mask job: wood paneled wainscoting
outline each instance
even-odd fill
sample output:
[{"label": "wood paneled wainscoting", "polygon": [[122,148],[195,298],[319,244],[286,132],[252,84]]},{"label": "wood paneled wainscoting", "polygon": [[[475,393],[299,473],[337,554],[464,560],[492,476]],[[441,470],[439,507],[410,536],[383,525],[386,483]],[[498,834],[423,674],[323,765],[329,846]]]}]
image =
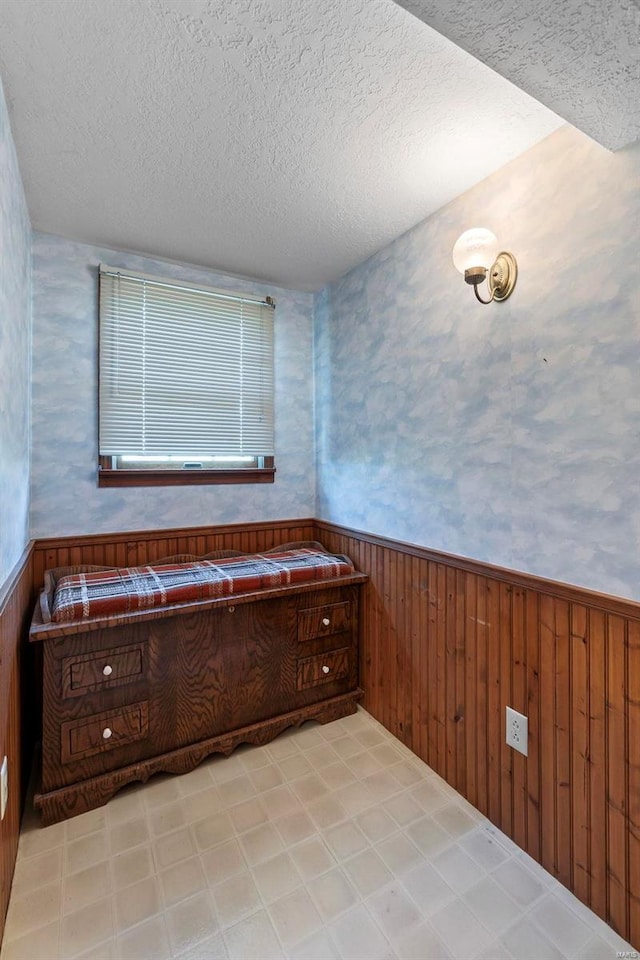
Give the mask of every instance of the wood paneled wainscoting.
[{"label": "wood paneled wainscoting", "polygon": [[4,820],[0,821],[0,939],[1,943],[16,858],[24,788],[29,768],[31,751],[25,744],[22,721],[23,679],[21,671],[22,645],[31,612],[32,586],[31,547],[28,547],[6,582],[0,590],[0,763],[6,754],[8,761],[8,802]]},{"label": "wood paneled wainscoting", "polygon": [[[627,940],[640,949],[640,604],[366,534],[318,521],[315,535],[332,551],[346,553],[370,579],[364,593],[360,684],[364,688],[366,709]],[[527,715],[529,723],[528,759],[505,745],[505,706]]]}]

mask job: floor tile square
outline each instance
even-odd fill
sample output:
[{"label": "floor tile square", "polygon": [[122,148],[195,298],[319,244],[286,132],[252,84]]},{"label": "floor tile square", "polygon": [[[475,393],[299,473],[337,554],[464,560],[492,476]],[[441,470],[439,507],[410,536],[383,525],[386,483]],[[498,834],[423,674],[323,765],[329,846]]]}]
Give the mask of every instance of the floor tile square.
[{"label": "floor tile square", "polygon": [[316,827],[306,812],[299,812],[283,817],[275,822],[275,825],[286,846],[295,844],[315,834],[316,832]]},{"label": "floor tile square", "polygon": [[476,828],[479,822],[470,816],[456,804],[452,804],[436,811],[433,816],[435,821],[447,831],[454,839],[458,839]]},{"label": "floor tile square", "polygon": [[[488,947],[494,938],[461,900],[456,899],[433,914],[430,918],[430,922],[436,933],[454,956],[467,958],[473,957],[478,953]],[[530,960],[538,960],[537,956],[533,953]]]},{"label": "floor tile square", "polygon": [[59,957],[59,946],[60,924],[58,920],[37,928],[14,939],[9,939],[6,930],[2,944],[1,960],[49,960],[53,957]]},{"label": "floor tile square", "polygon": [[429,916],[447,903],[454,899],[456,895],[452,889],[430,863],[424,862],[403,876],[402,883],[425,917]]},{"label": "floor tile square", "polygon": [[153,855],[157,869],[161,870],[181,860],[192,856],[195,852],[195,846],[190,832],[186,827],[173,833],[164,835],[156,840],[152,846]]},{"label": "floor tile square", "polygon": [[[116,824],[109,829],[109,835],[110,851],[112,855],[131,850],[135,846],[148,842],[149,838],[149,826],[147,816],[139,816],[127,820],[122,823]],[[159,808],[160,811],[164,808]]]},{"label": "floor tile square", "polygon": [[256,791],[263,793],[279,785],[283,782],[283,777],[275,762],[259,768],[250,772],[250,777]]},{"label": "floor tile square", "polygon": [[362,745],[355,739],[347,736],[343,736],[332,742],[333,748],[340,758],[344,760],[348,760],[355,755],[362,752]]},{"label": "floor tile square", "polygon": [[109,853],[107,834],[106,830],[101,830],[65,844],[65,855],[63,868],[64,874],[70,874],[87,868],[108,857]]},{"label": "floor tile square", "polygon": [[493,871],[492,876],[503,889],[523,908],[529,907],[546,892],[541,883],[520,863],[512,859],[506,861]]},{"label": "floor tile square", "polygon": [[257,865],[253,870],[254,881],[263,901],[267,904],[282,897],[296,889],[301,883],[301,879],[293,861],[287,853],[281,853],[275,857]]},{"label": "floor tile square", "polygon": [[404,827],[418,819],[422,818],[424,814],[422,807],[414,800],[408,792],[402,792],[384,802],[384,808],[390,815],[399,827]]},{"label": "floor tile square", "polygon": [[104,808],[98,808],[76,816],[65,822],[65,836],[67,841],[78,839],[96,831],[104,829],[107,825],[106,820],[106,814]]},{"label": "floor tile square", "polygon": [[53,883],[25,893],[19,897],[11,899],[6,919],[5,930],[5,937],[9,940],[23,936],[37,928],[60,920],[63,884],[58,880]]},{"label": "floor tile square", "polygon": [[477,882],[485,873],[479,865],[459,847],[455,844],[452,844],[432,859],[432,863],[435,868],[454,891],[458,894],[462,894]]},{"label": "floor tile square", "polygon": [[256,794],[256,789],[252,781],[248,775],[243,774],[238,777],[220,784],[218,789],[222,800],[226,807],[230,807],[236,804],[250,799]]},{"label": "floor tile square", "polygon": [[584,946],[592,935],[592,930],[584,923],[566,906],[553,895],[548,895],[529,913],[529,918],[537,924],[548,938],[567,956],[571,956]]},{"label": "floor tile square", "polygon": [[421,860],[420,852],[408,838],[402,834],[397,834],[375,845],[376,851],[391,871],[400,875],[418,864]]},{"label": "floor tile square", "polygon": [[368,847],[370,843],[353,820],[348,820],[340,824],[329,828],[324,831],[324,839],[336,860],[341,861],[348,859]]},{"label": "floor tile square", "polygon": [[408,836],[425,857],[433,858],[451,845],[452,839],[446,831],[435,822],[432,817],[426,816],[409,824],[405,831]]},{"label": "floor tile square", "polygon": [[60,953],[62,957],[72,957],[95,946],[103,941],[111,938],[114,932],[111,900],[103,899],[70,914],[62,919],[60,929]]},{"label": "floor tile square", "polygon": [[410,930],[398,939],[394,945],[399,960],[451,960],[451,954],[430,925],[426,922]]},{"label": "floor tile square", "polygon": [[116,933],[123,933],[129,928],[149,919],[159,913],[162,908],[162,902],[159,883],[156,877],[149,877],[137,883],[116,892],[114,899],[115,907]]},{"label": "floor tile square", "polygon": [[331,920],[349,908],[357,902],[358,896],[342,871],[336,868],[307,883],[307,889],[310,893],[325,923]]},{"label": "floor tile square", "polygon": [[31,892],[37,888],[61,880],[64,846],[59,846],[35,856],[27,858],[19,858],[16,863],[14,873],[12,887],[12,896],[17,897]]},{"label": "floor tile square", "polygon": [[165,919],[170,942],[174,954],[179,954],[188,949],[192,948],[198,943],[213,936],[218,931],[219,925],[213,909],[209,892],[202,892],[192,897],[182,901],[166,910]]},{"label": "floor tile square", "polygon": [[297,779],[291,783],[291,788],[301,802],[307,804],[319,799],[327,793],[327,787],[316,772],[304,777]]},{"label": "floor tile square", "polygon": [[150,811],[148,816],[148,820],[151,830],[151,834],[156,837],[169,832],[172,832],[184,826],[186,821],[184,809],[180,799],[163,805]]},{"label": "floor tile square", "polygon": [[481,827],[462,836],[459,841],[459,846],[463,849],[479,864],[489,872],[509,858],[509,854],[493,835]]},{"label": "floor tile square", "polygon": [[262,901],[252,877],[249,872],[245,871],[230,878],[212,888],[215,909],[221,927],[227,927],[237,922],[245,916],[254,912],[261,907]]},{"label": "floor tile square", "polygon": [[319,772],[324,782],[330,790],[334,791],[354,783],[357,779],[346,763],[339,761],[323,768]]},{"label": "floor tile square", "polygon": [[151,874],[155,869],[150,845],[143,845],[111,858],[110,863],[114,888],[122,888],[143,879]]},{"label": "floor tile square", "polygon": [[472,911],[478,920],[491,932],[496,936],[500,934],[521,916],[521,909],[515,902],[491,877],[485,877],[476,884],[470,887],[462,898],[464,902]]},{"label": "floor tile square", "polygon": [[342,956],[351,960],[384,960],[394,954],[390,943],[375,922],[373,918],[363,905],[357,905],[330,924],[328,929]]},{"label": "floor tile square", "polygon": [[224,939],[230,960],[278,960],[285,957],[268,914],[264,909],[227,929],[224,933]]},{"label": "floor tile square", "polygon": [[344,863],[343,868],[346,874],[362,896],[366,897],[387,884],[393,880],[393,875],[373,849],[367,849]]},{"label": "floor tile square", "polygon": [[322,839],[315,836],[288,850],[303,880],[307,881],[311,880],[335,866],[335,861]]},{"label": "floor tile square", "polygon": [[393,943],[408,931],[423,921],[423,916],[413,900],[406,892],[398,882],[384,888],[367,899],[366,904],[369,911],[387,938]]},{"label": "floor tile square", "polygon": [[108,861],[103,861],[82,871],[65,877],[63,881],[63,893],[62,910],[65,915],[81,908],[96,900],[103,899],[111,893],[111,877]]},{"label": "floor tile square", "polygon": [[395,820],[391,818],[384,808],[376,806],[360,814],[354,818],[359,827],[372,844],[380,841],[397,831],[397,824]]},{"label": "floor tile square", "polygon": [[308,893],[301,888],[275,902],[269,906],[269,915],[281,941],[287,949],[309,937],[322,927],[322,920]]},{"label": "floor tile square", "polygon": [[238,841],[234,839],[214,847],[200,855],[200,860],[208,885],[213,886],[238,874],[246,871],[247,864]]},{"label": "floor tile square", "polygon": [[117,948],[117,957],[121,960],[168,960],[171,956],[171,952],[164,918],[160,915],[135,927],[118,937]]},{"label": "floor tile square", "polygon": [[316,801],[307,805],[307,811],[316,825],[321,830],[330,827],[345,820],[346,818],[346,813],[340,802],[334,796],[328,795]]},{"label": "floor tile square", "polygon": [[320,931],[300,943],[289,951],[288,955],[291,960],[341,960],[341,957],[335,944],[326,930],[322,929]]},{"label": "floor tile square", "polygon": [[282,776],[285,781],[289,782],[310,774],[313,772],[313,768],[309,762],[303,754],[297,752],[279,761],[278,765]]},{"label": "floor tile square", "polygon": [[168,907],[207,888],[207,882],[200,857],[195,856],[179,862],[161,872],[159,876],[162,890],[164,904]]},{"label": "floor tile square", "polygon": [[263,806],[259,799],[256,798],[239,804],[233,807],[229,811],[229,816],[236,831],[240,834],[257,826],[266,821],[267,817]]},{"label": "floor tile square", "polygon": [[303,810],[303,805],[291,789],[289,784],[281,784],[260,795],[263,808],[266,812],[267,819],[273,822],[277,822],[284,817]]},{"label": "floor tile square", "polygon": [[283,849],[283,841],[273,825],[269,823],[265,823],[243,834],[240,839],[241,848],[247,863],[251,866],[273,857]]},{"label": "floor tile square", "polygon": [[565,960],[564,956],[529,919],[521,919],[502,935],[502,942],[514,957],[534,957],[538,960]]}]

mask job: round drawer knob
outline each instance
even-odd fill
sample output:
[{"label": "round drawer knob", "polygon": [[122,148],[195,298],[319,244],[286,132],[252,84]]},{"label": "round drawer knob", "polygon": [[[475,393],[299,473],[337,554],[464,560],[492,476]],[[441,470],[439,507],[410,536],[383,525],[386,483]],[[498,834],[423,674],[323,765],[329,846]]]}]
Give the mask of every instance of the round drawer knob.
[{"label": "round drawer knob", "polygon": [[325,626],[329,626],[330,624],[330,618],[326,618],[326,617],[322,619],[322,624]]},{"label": "round drawer knob", "polygon": [[326,665],[323,665],[322,667],[322,671],[325,675],[330,673],[330,667]]},{"label": "round drawer knob", "polygon": [[108,727],[106,727],[103,731],[102,735],[103,739],[107,740],[111,738],[112,734],[112,730]]},{"label": "round drawer knob", "polygon": [[111,676],[113,669],[111,665],[107,664],[108,665],[105,665],[102,671],[103,675],[107,677]]},{"label": "round drawer knob", "polygon": [[232,605],[227,608],[227,609],[230,614],[233,614],[235,611],[235,606]]}]

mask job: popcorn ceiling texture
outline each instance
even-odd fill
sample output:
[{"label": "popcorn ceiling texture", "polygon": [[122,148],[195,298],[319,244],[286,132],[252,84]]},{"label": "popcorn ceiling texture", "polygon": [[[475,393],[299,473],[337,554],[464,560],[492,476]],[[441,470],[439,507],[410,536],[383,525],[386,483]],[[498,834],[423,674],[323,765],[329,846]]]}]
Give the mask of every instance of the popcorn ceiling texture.
[{"label": "popcorn ceiling texture", "polygon": [[[262,284],[239,280],[188,265],[163,262],[36,233],[33,242],[33,375],[31,536],[35,538],[130,530],[256,521],[313,516],[315,493],[312,364],[312,295]],[[98,263],[228,289],[273,296],[277,302],[275,317],[275,411],[276,479],[274,484],[102,489],[97,488],[98,421],[97,417]]]},{"label": "popcorn ceiling texture", "polygon": [[395,0],[400,5],[605,146],[614,150],[635,142],[640,136],[640,9],[637,0],[617,0],[613,3],[602,0],[540,0],[523,4],[521,0],[492,0],[491,4],[479,0]]},{"label": "popcorn ceiling texture", "polygon": [[31,282],[31,229],[1,84],[0,85],[0,591],[28,541],[29,454]]},{"label": "popcorn ceiling texture", "polygon": [[[640,146],[613,154],[567,126],[443,209],[317,296],[315,314],[318,517],[352,527],[640,601],[640,265]],[[451,263],[451,250],[460,231],[478,222],[490,228],[519,261],[516,291],[506,303],[481,306]]]},{"label": "popcorn ceiling texture", "polygon": [[12,122],[34,229],[112,248],[126,249],[310,290],[338,276],[557,128],[561,119],[389,0],[255,0],[229,3],[218,0],[78,0],[4,0],[0,5],[0,67],[12,109]]}]

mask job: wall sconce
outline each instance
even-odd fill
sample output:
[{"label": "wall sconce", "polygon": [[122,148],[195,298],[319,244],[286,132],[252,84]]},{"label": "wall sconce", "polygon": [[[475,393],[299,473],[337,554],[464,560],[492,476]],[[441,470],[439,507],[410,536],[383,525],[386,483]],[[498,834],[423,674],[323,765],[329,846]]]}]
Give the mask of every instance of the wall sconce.
[{"label": "wall sconce", "polygon": [[[466,282],[473,285],[476,298],[483,304],[506,300],[514,289],[517,278],[517,262],[511,253],[504,251],[498,252],[498,242],[494,234],[486,228],[472,228],[461,235],[455,243],[452,256],[454,265],[464,276]],[[486,278],[491,298],[485,300],[478,294],[478,287]]]}]

